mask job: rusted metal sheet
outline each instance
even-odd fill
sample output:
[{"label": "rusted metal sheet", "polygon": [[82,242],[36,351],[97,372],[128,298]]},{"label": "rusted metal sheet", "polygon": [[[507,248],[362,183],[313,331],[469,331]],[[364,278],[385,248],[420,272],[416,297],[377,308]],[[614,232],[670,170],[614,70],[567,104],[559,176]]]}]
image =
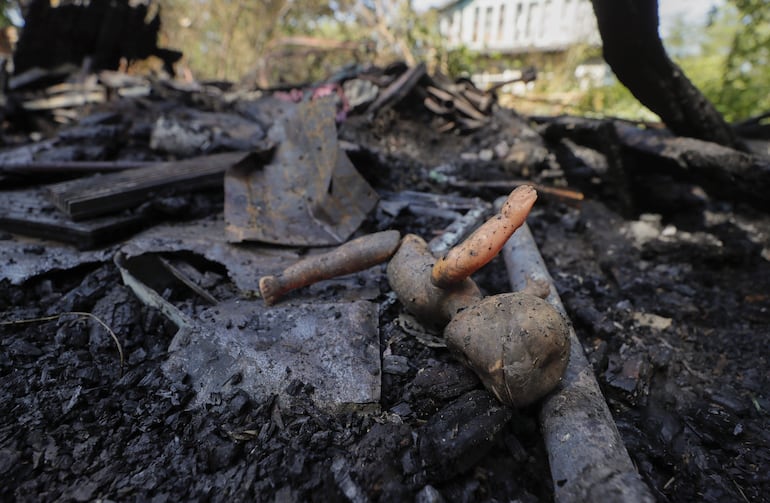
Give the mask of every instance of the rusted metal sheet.
[{"label": "rusted metal sheet", "polygon": [[319,246],[339,244],[348,239],[376,204],[378,198],[375,192],[356,170],[338,143],[334,120],[335,114],[334,103],[326,98],[291,106],[270,131],[270,139],[279,143],[271,162],[265,166],[245,160],[227,170],[225,181],[225,216],[227,237],[231,242],[256,241],[274,244],[302,246]]},{"label": "rusted metal sheet", "polygon": [[[265,245],[254,243],[230,244],[225,237],[223,216],[218,216],[187,222],[162,224],[146,230],[127,240],[120,250],[129,258],[147,254],[174,254],[178,252],[189,252],[223,265],[226,269],[229,277],[240,291],[247,295],[256,295],[259,290],[259,278],[265,275],[278,273],[299,260],[301,256],[298,249]],[[381,292],[380,287],[383,272],[376,267],[355,274],[319,282],[287,296],[286,302],[299,301],[333,296],[334,300],[367,300],[376,298]],[[313,248],[308,254],[323,253],[328,248]]]},{"label": "rusted metal sheet", "polygon": [[0,244],[0,281],[8,280],[11,284],[20,285],[30,279],[42,274],[72,269],[87,264],[107,262],[111,259],[114,252],[113,248],[101,249],[90,251],[82,251],[72,246],[50,241],[32,238],[16,237],[9,238],[5,235]]},{"label": "rusted metal sheet", "polygon": [[180,328],[170,344],[168,360],[163,365],[164,371],[173,375],[188,374],[196,393],[195,404],[209,403],[213,395],[229,392],[236,386],[261,401],[277,395],[283,405],[290,404],[292,400],[291,383],[313,385],[313,391],[310,396],[317,406],[332,413],[355,409],[377,409],[380,397],[381,366],[379,346],[377,305],[366,301],[343,303],[311,303],[299,305],[268,307],[262,302],[242,299],[224,302],[203,311],[194,318],[184,313],[139,279],[141,272],[136,270],[137,266],[118,253],[116,261],[125,282],[144,303],[157,308]]}]

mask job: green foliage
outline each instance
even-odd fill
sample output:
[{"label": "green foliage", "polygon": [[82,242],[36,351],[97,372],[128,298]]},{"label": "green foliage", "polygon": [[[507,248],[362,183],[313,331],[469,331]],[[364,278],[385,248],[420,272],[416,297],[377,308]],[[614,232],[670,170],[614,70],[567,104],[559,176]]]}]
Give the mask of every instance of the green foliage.
[{"label": "green foliage", "polygon": [[473,51],[464,46],[460,46],[459,48],[451,50],[446,53],[446,59],[445,72],[449,75],[454,77],[461,76],[466,76],[471,74],[476,71],[478,55]]},{"label": "green foliage", "polygon": [[728,122],[744,119],[770,110],[770,93],[767,86],[770,81],[770,11],[765,0],[731,0],[726,4],[711,13],[709,22],[698,38],[692,36],[693,30],[683,23],[674,29],[671,36],[665,42],[670,53],[686,74],[723,115]]},{"label": "green foliage", "polygon": [[766,0],[731,0],[730,5],[737,10],[740,29],[736,30],[726,61],[722,87],[716,101],[717,105],[729,120],[743,119],[770,110],[770,28],[770,12]]},{"label": "green foliage", "polygon": [[540,92],[547,93],[554,92],[558,93],[574,91],[578,83],[575,76],[575,72],[579,65],[591,62],[602,62],[601,48],[584,44],[575,44],[556,56],[525,57],[525,66],[532,66],[538,69],[540,79],[536,80],[536,89]]},{"label": "green foliage", "polygon": [[0,0],[0,27],[13,26],[14,24],[14,19],[20,19],[20,6],[18,0]]},{"label": "green foliage", "polygon": [[626,87],[616,80],[612,85],[590,87],[587,91],[583,93],[574,105],[577,112],[583,115],[600,117],[609,116],[633,120],[641,120],[656,121],[660,119],[636,99]]},{"label": "green foliage", "polygon": [[284,38],[295,35],[333,37],[337,40],[346,40],[345,20],[335,19],[337,13],[333,8],[346,8],[351,1],[305,0],[300,3],[289,0],[264,0],[257,2],[246,0],[163,0],[162,5],[162,43],[169,47],[181,49],[184,53],[183,63],[197,79],[220,79],[237,81],[247,76],[249,80],[268,81],[272,84],[282,81],[299,82],[317,76],[325,64],[318,58],[323,51],[312,51],[313,47],[299,47],[295,44],[282,44]]},{"label": "green foliage", "polygon": [[[163,45],[184,50],[186,64],[198,79],[211,78],[237,80],[248,74],[249,81],[294,83],[323,79],[339,67],[354,62],[384,64],[407,55],[428,63],[430,71],[441,71],[455,77],[489,69],[534,66],[539,69],[541,78],[537,85],[538,93],[558,92],[583,96],[569,101],[582,113],[601,113],[639,119],[655,119],[621,84],[590,89],[581,93],[574,78],[575,67],[582,62],[600,58],[600,49],[584,46],[574,47],[562,55],[548,59],[538,56],[480,55],[465,48],[447,49],[438,29],[437,11],[415,14],[409,0],[386,1],[382,0],[267,0],[256,2],[245,0],[163,0],[162,7],[165,39],[161,41]],[[696,26],[683,17],[664,42],[669,53],[694,83],[730,122],[770,110],[770,11],[765,0],[727,0],[712,14],[708,27]],[[281,45],[280,40],[293,35],[315,36],[337,41],[359,43],[353,49],[321,51],[316,48]],[[15,3],[10,0],[0,0],[0,8]]]},{"label": "green foliage", "polygon": [[[767,0],[730,0],[725,4],[711,12],[706,26],[699,26],[683,18],[677,19],[664,42],[667,52],[693,83],[715,106],[728,122],[738,121],[770,110],[770,11],[767,7]],[[609,86],[590,89],[578,102],[578,111],[589,114],[594,113],[611,115],[633,119],[654,119],[654,115],[638,103],[632,95],[619,82]]]},{"label": "green foliage", "polygon": [[[417,60],[429,61],[437,58],[436,49],[441,41],[436,29],[435,13],[424,16],[415,15],[409,0],[388,1],[384,0],[266,0],[258,2],[247,0],[162,0],[163,45],[183,50],[185,56],[182,65],[188,67],[196,79],[242,80],[268,85],[322,80],[341,67],[353,63],[385,64],[414,55]],[[305,37],[305,43],[296,43],[298,37]],[[296,37],[288,44],[287,37]]]}]

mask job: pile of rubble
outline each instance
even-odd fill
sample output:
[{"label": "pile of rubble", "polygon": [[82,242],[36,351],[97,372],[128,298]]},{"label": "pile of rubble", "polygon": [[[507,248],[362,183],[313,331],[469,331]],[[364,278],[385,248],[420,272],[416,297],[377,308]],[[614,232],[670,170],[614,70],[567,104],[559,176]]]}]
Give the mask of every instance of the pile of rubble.
[{"label": "pile of rubble", "polygon": [[[272,308],[259,299],[259,279],[357,236],[388,229],[424,234],[435,256],[451,248],[494,212],[491,201],[524,183],[533,184],[554,213],[534,215],[540,221],[562,217],[558,223],[574,231],[581,226],[572,212],[588,193],[602,195],[621,212],[633,213],[647,186],[640,181],[652,164],[670,184],[656,190],[662,212],[677,204],[704,205],[710,196],[742,201],[767,210],[768,159],[620,121],[538,117],[531,122],[496,104],[495,94],[440,75],[428,75],[424,66],[393,65],[387,68],[349,68],[314,86],[255,91],[102,71],[48,86],[54,72],[18,75],[5,99],[12,103],[0,158],[2,244],[0,282],[7,291],[8,326],[35,319],[58,324],[57,340],[66,345],[82,321],[71,313],[92,309],[112,328],[121,369],[102,369],[128,397],[132,386],[174,386],[168,397],[158,390],[151,408],[168,427],[191,413],[206,438],[206,456],[191,462],[212,471],[211,485],[241,496],[306,497],[323,487],[321,494],[357,501],[416,497],[420,500],[499,498],[582,500],[620,494],[644,501],[652,498],[627,454],[604,398],[573,330],[570,363],[562,387],[539,407],[519,411],[502,406],[483,390],[478,378],[447,356],[441,337],[402,311],[379,266],[303,288]],[[530,233],[517,233],[504,253],[509,275],[482,270],[480,282],[486,293],[524,287],[536,276],[552,283]],[[76,499],[132,494],[127,477],[147,485],[133,494],[180,491],[170,476],[161,482],[123,471],[120,481],[102,473],[70,496]],[[59,438],[47,447],[30,438],[38,460],[25,474],[31,486],[43,458],[61,466]],[[85,269],[91,271],[79,286],[61,294],[46,277],[59,270],[66,274]],[[651,376],[614,362],[615,377],[631,390],[648,385]],[[33,363],[45,351],[22,344],[19,329],[13,327],[14,358]],[[21,300],[30,284],[52,303],[31,308]],[[70,414],[87,388],[67,388],[64,414]],[[678,233],[665,246],[692,239],[711,248],[717,246],[704,235]],[[152,442],[145,431],[121,431],[122,441]],[[208,412],[227,419],[228,427],[220,432],[204,420]],[[163,456],[169,464],[182,457],[169,436]],[[577,309],[582,323],[599,326],[600,313]],[[163,334],[166,347],[146,346],[153,330]],[[551,283],[551,300],[565,313],[580,303],[562,306]],[[103,415],[122,407],[101,396]],[[91,343],[91,350],[103,357],[113,346]],[[148,312],[162,313],[163,320],[135,322]],[[125,284],[107,290],[91,284],[118,280]],[[515,482],[505,483],[507,469],[523,471]],[[77,478],[94,471],[94,463],[75,469]],[[761,243],[762,227],[746,230]],[[199,496],[207,490],[199,484],[187,496]],[[658,320],[638,313],[647,327]],[[109,310],[124,304],[130,315]],[[20,460],[24,449],[7,447]],[[570,303],[583,286],[572,286]],[[692,190],[695,179],[708,191]]]}]

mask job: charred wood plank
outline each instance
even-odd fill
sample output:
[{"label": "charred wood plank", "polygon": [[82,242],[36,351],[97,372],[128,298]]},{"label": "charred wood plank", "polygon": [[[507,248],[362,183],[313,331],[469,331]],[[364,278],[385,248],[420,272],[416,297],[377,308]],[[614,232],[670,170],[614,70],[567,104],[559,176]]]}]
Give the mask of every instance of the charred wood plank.
[{"label": "charred wood plank", "polygon": [[448,89],[435,86],[427,86],[426,90],[429,96],[439,100],[444,107],[453,109],[474,120],[480,121],[484,121],[488,119],[488,115],[478,105],[487,106],[478,95],[473,99],[469,99],[469,94],[463,86],[450,85]]},{"label": "charred wood plank", "polygon": [[2,193],[3,203],[0,207],[0,229],[17,234],[69,243],[81,249],[87,249],[112,240],[117,236],[138,230],[146,221],[148,216],[144,214],[132,213],[103,217],[82,222],[74,222],[53,208],[47,199],[43,190],[33,189],[6,192]]},{"label": "charred wood plank", "polygon": [[19,92],[29,88],[37,89],[58,83],[70,76],[73,73],[77,71],[77,67],[71,64],[65,64],[52,68],[45,69],[40,67],[34,67],[21,72],[16,68],[16,73],[9,78],[7,90],[11,92]]},{"label": "charred wood plank", "polygon": [[401,100],[409,94],[415,86],[427,73],[425,63],[421,63],[408,69],[389,85],[371,105],[367,108],[367,113],[371,115],[382,109],[393,105]]},{"label": "charred wood plank", "polygon": [[38,162],[32,161],[30,162],[24,162],[0,165],[0,173],[5,173],[17,175],[33,175],[48,174],[63,175],[102,172],[123,171],[129,169],[144,167],[154,163],[139,161],[74,161],[52,162],[42,161]]},{"label": "charred wood plank", "polygon": [[478,110],[476,108],[473,104],[462,96],[458,95],[453,101],[455,109],[467,116],[471,119],[475,121],[486,122],[490,118],[485,114]]},{"label": "charred wood plank", "polygon": [[[747,202],[760,209],[770,209],[770,200],[767,196],[770,186],[770,161],[767,156],[753,155],[714,143],[693,138],[673,136],[667,130],[651,127],[643,128],[628,122],[616,120],[612,121],[574,117],[561,117],[552,119],[541,118],[535,119],[542,123],[541,132],[547,139],[569,138],[583,145],[591,146],[606,153],[608,147],[602,143],[606,137],[605,132],[608,125],[616,132],[617,140],[622,149],[622,162],[629,175],[665,174],[680,180],[699,185],[714,197],[739,202]],[[651,159],[655,162],[639,162]]]},{"label": "charred wood plank", "polygon": [[546,140],[557,141],[568,138],[581,145],[593,148],[604,156],[607,169],[605,175],[611,190],[607,197],[616,203],[621,213],[629,216],[633,211],[634,207],[632,194],[629,185],[629,175],[622,150],[622,146],[612,121],[570,116],[563,116],[552,118],[534,118],[543,125],[538,129]]},{"label": "charred wood plank", "polygon": [[458,117],[455,122],[458,127],[460,131],[467,132],[474,131],[482,128],[489,123],[488,119],[481,120],[477,119],[471,119],[462,117]]},{"label": "charred wood plank", "polygon": [[770,140],[770,111],[768,111],[733,124],[733,127],[740,137],[757,139]]},{"label": "charred wood plank", "polygon": [[54,204],[74,220],[78,220],[111,213],[135,206],[150,199],[159,192],[168,190],[181,191],[189,191],[223,186],[224,173],[228,167],[244,159],[248,154],[244,152],[230,152],[180,161],[159,163],[153,165],[100,176],[96,176],[55,184],[48,188],[49,197]]},{"label": "charred wood plank", "polygon": [[87,90],[82,92],[72,92],[49,97],[29,100],[22,103],[22,107],[26,110],[33,111],[56,110],[61,108],[80,107],[89,104],[104,103],[107,99],[105,90]]},{"label": "charred wood plank", "polygon": [[433,85],[428,85],[430,86],[426,86],[426,91],[436,99],[437,99],[444,103],[451,102],[454,97],[451,93]]},{"label": "charred wood plank", "polygon": [[746,201],[758,208],[766,210],[770,209],[770,159],[759,156],[755,156],[711,142],[691,138],[670,136],[665,131],[645,130],[621,123],[616,123],[615,128],[624,147],[637,153],[668,161],[664,164],[656,163],[645,163],[644,167],[657,166],[669,172],[674,170],[679,177],[702,185],[705,190],[714,196],[735,201]]},{"label": "charred wood plank", "polygon": [[423,103],[425,107],[433,113],[437,115],[449,115],[453,112],[451,109],[446,107],[438,102],[434,99],[429,96],[425,97]]},{"label": "charred wood plank", "polygon": [[461,92],[465,99],[472,103],[479,111],[485,114],[489,112],[492,106],[497,100],[494,90],[483,91],[478,88],[470,81],[464,80],[457,85],[461,90]]},{"label": "charred wood plank", "polygon": [[609,124],[625,124],[642,127],[649,129],[656,129],[657,124],[638,122],[631,122],[614,119],[599,119],[568,115],[556,116],[558,117],[542,116],[534,116],[530,118],[538,125],[537,131],[548,140],[559,140],[566,137],[581,145],[589,146],[599,151],[603,151],[602,144],[604,140],[603,131]]},{"label": "charred wood plank", "polygon": [[511,409],[502,405],[484,390],[474,390],[465,394],[437,413],[418,430],[417,454],[420,465],[430,478],[442,481],[449,480],[471,468],[488,453],[512,416]]}]

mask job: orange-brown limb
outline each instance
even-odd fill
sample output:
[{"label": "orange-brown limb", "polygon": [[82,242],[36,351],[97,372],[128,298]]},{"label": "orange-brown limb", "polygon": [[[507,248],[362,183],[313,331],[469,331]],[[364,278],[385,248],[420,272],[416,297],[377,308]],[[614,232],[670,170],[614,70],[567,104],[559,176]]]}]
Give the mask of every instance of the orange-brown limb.
[{"label": "orange-brown limb", "polygon": [[259,283],[260,292],[266,304],[272,305],[283,295],[292,290],[312,284],[319,281],[357,272],[388,260],[395,253],[400,241],[400,232],[393,230],[366,235],[350,241],[341,245],[335,249],[326,253],[308,257],[288,267],[281,274],[261,277]]},{"label": "orange-brown limb", "polygon": [[460,244],[450,250],[441,258],[437,261],[432,270],[431,281],[438,287],[446,288],[462,281],[493,259],[513,233],[517,229],[523,224],[537,198],[537,191],[530,185],[522,185],[513,190],[502,207],[499,213],[485,222]]}]

